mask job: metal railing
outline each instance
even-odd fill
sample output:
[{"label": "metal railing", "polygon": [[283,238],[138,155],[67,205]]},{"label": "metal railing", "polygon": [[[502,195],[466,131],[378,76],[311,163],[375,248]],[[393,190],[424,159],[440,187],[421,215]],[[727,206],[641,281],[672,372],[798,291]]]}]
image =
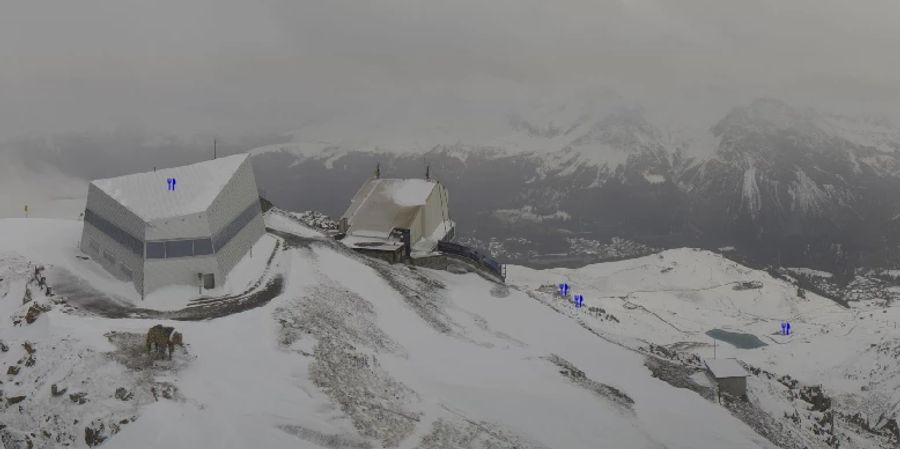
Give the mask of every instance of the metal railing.
[{"label": "metal railing", "polygon": [[438,244],[438,250],[442,252],[466,258],[485,268],[492,273],[505,280],[506,274],[504,266],[491,257],[482,254],[476,250],[466,246],[451,242],[441,240]]}]

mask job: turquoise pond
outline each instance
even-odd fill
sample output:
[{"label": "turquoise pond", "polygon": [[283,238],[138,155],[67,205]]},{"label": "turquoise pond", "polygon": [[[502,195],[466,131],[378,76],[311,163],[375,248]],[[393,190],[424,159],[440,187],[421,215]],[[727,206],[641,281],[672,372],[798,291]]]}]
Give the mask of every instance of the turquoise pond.
[{"label": "turquoise pond", "polygon": [[752,334],[733,332],[720,329],[714,329],[706,332],[705,334],[715,339],[726,342],[740,349],[755,349],[755,348],[767,346],[767,344],[765,343],[756,336]]}]

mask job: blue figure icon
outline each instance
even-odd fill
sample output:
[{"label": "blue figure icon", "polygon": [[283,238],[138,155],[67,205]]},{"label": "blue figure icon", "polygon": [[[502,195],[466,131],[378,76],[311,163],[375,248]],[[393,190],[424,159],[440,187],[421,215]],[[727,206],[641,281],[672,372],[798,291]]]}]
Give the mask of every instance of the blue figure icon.
[{"label": "blue figure icon", "polygon": [[583,303],[583,295],[575,295],[574,297],[574,301],[577,308],[578,308],[582,307]]},{"label": "blue figure icon", "polygon": [[560,285],[560,292],[561,296],[566,297],[568,293],[569,289],[569,287],[568,283],[563,283],[561,284]]},{"label": "blue figure icon", "polygon": [[168,189],[169,191],[173,191],[175,190],[176,180],[175,178],[169,178],[167,179]]},{"label": "blue figure icon", "polygon": [[785,336],[790,335],[790,327],[791,327],[789,322],[782,322],[781,325],[781,334]]}]

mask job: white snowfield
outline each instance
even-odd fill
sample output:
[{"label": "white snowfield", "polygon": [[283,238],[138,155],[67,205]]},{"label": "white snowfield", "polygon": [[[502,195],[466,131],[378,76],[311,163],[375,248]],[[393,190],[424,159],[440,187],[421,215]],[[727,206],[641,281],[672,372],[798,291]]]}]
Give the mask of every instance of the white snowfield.
[{"label": "white snowfield", "polygon": [[[900,305],[895,303],[887,307],[874,301],[852,303],[850,309],[810,292],[799,298],[796,286],[761,271],[750,269],[710,252],[693,249],[678,249],[636,259],[592,265],[577,269],[534,270],[523,267],[509,267],[507,282],[524,290],[534,291],[543,284],[570,283],[571,295],[584,295],[584,308],[576,309],[570,301],[556,299],[562,309],[603,336],[631,347],[638,347],[652,343],[691,352],[705,360],[735,358],[780,376],[788,375],[806,385],[822,385],[832,400],[833,410],[850,415],[858,413],[874,427],[900,415]],[[752,375],[748,379],[749,401],[775,417],[805,412],[777,381]],[[900,435],[892,442],[854,439],[861,430],[838,425],[837,432],[845,435],[840,447],[893,447]],[[737,337],[737,344],[715,340],[706,333],[718,329]],[[619,322],[599,318],[590,308],[617,317]],[[791,323],[791,335],[780,335],[780,324],[786,321]],[[743,288],[740,284],[757,282],[760,288]],[[808,442],[813,448],[825,443]]]},{"label": "white snowfield", "polygon": [[0,188],[0,218],[25,217],[25,206],[29,207],[28,215],[32,217],[70,218],[75,219],[83,212],[88,186],[86,181],[65,175],[49,164],[39,164],[35,166],[25,163],[20,154],[3,147],[0,143],[0,177],[3,181],[3,188]]},{"label": "white snowfield", "polygon": [[[74,221],[0,221],[0,338],[10,349],[0,353],[4,398],[25,396],[14,405],[0,404],[1,435],[23,439],[28,432],[35,447],[58,447],[57,439],[84,448],[87,426],[106,439],[101,447],[234,448],[654,448],[743,448],[776,447],[716,403],[652,377],[644,355],[595,335],[576,321],[517,289],[503,289],[474,274],[460,275],[364,260],[306,229],[277,252],[268,268],[284,276],[284,292],[263,306],[221,318],[202,321],[170,321],[108,318],[87,314],[46,297],[26,281],[34,263],[72,268],[80,263],[73,245],[81,223]],[[187,350],[176,349],[174,361],[152,360],[144,352],[142,334],[157,322],[174,327],[184,335]],[[27,288],[36,303],[53,305],[32,324],[13,325],[11,318],[29,307],[21,302]],[[121,287],[97,268],[92,274],[76,271],[95,289],[113,294]],[[514,281],[556,282],[556,274],[513,269]],[[571,273],[576,290],[603,276]],[[661,329],[663,339],[671,327],[635,322],[634,328]],[[268,225],[283,229],[297,225],[280,218]],[[34,352],[30,366],[16,361],[28,358],[25,342]],[[52,384],[69,390],[59,397],[50,393]],[[5,375],[8,365],[21,367],[17,376]],[[69,394],[86,392],[86,402],[81,404]],[[691,320],[699,330],[704,313]],[[696,286],[698,278],[684,280],[685,285]],[[707,269],[696,267],[704,282]],[[586,303],[597,301],[585,290]],[[825,308],[819,316],[839,313]]]}]

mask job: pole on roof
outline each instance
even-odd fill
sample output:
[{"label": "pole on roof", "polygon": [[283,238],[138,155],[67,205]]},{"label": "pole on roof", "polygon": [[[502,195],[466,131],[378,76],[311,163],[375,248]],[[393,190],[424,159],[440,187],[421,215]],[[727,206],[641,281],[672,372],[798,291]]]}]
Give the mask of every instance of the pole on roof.
[{"label": "pole on roof", "polygon": [[375,177],[378,178],[380,178],[381,173],[380,166],[380,162],[376,163]]},{"label": "pole on roof", "polygon": [[426,167],[425,176],[426,180],[430,180],[430,165],[426,165]]},{"label": "pole on roof", "polygon": [[213,159],[216,159],[217,157],[217,141],[214,137],[214,144]]}]

